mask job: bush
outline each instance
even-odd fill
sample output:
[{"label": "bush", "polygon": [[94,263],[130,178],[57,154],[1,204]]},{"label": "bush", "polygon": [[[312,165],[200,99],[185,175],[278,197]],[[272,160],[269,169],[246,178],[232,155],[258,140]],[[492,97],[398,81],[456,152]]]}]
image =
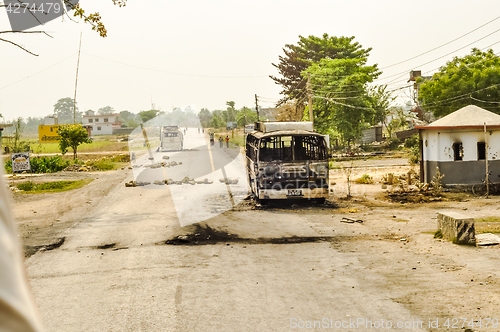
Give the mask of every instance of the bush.
[{"label": "bush", "polygon": [[[69,165],[71,161],[62,159],[60,156],[55,156],[51,157],[44,157],[30,158],[31,173],[52,173],[61,171]],[[12,160],[10,159],[5,162],[4,166],[6,173],[12,173]]]},{"label": "bush", "polygon": [[401,141],[397,138],[390,138],[388,141],[388,146],[389,150],[394,150],[398,149],[400,142]]},{"label": "bush", "polygon": [[52,157],[30,158],[31,169],[32,173],[52,173],[61,171],[68,166],[72,162],[63,159],[59,156]]},{"label": "bush", "polygon": [[86,166],[90,166],[100,171],[114,170],[115,168],[115,162],[113,162],[113,160],[105,158],[103,158],[95,161],[91,161],[86,163]]},{"label": "bush", "polygon": [[370,175],[366,174],[363,174],[362,176],[355,181],[358,184],[373,184],[373,179]]},{"label": "bush", "polygon": [[419,134],[415,134],[405,140],[404,147],[408,149],[408,159],[411,165],[412,164],[418,164],[420,161],[420,155],[419,138]]},{"label": "bush", "polygon": [[407,138],[404,143],[404,147],[407,148],[411,148],[417,146],[418,148],[419,144],[419,135],[417,134],[415,134],[410,137]]}]

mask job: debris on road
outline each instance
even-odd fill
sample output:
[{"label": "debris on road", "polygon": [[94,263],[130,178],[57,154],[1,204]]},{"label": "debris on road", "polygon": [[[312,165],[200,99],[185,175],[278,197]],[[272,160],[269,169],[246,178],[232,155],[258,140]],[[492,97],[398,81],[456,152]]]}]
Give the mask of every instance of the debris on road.
[{"label": "debris on road", "polygon": [[348,223],[355,223],[355,222],[359,223],[363,223],[364,221],[360,219],[354,220],[356,219],[352,219],[345,217],[344,216],[341,220],[341,222]]},{"label": "debris on road", "polygon": [[233,179],[229,178],[225,179],[224,178],[220,178],[219,180],[221,183],[230,184],[236,184],[240,181],[237,179]]},{"label": "debris on road", "polygon": [[476,237],[476,246],[485,246],[496,245],[500,244],[500,237],[494,234],[490,233],[485,233],[483,234],[476,234],[475,239]]}]

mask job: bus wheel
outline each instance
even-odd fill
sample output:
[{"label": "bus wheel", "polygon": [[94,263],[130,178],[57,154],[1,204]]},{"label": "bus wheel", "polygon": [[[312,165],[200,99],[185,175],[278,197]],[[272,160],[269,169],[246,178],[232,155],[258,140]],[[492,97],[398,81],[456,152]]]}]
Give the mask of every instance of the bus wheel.
[{"label": "bus wheel", "polygon": [[315,201],[317,204],[324,204],[326,200],[326,198],[316,198]]}]

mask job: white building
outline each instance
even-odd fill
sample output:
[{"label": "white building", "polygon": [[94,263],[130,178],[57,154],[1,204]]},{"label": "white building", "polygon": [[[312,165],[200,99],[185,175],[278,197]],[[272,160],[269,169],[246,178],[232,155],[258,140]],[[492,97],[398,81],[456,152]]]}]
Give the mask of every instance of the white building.
[{"label": "white building", "polygon": [[118,120],[119,115],[118,113],[105,115],[96,115],[94,111],[88,109],[83,117],[83,126],[91,126],[91,136],[100,135],[110,135],[113,133],[113,129],[117,128],[121,128],[121,121]]},{"label": "white building", "polygon": [[458,110],[424,127],[419,127],[421,161],[420,170],[422,182],[430,182],[436,173],[436,168],[439,167],[440,173],[445,175],[441,183],[449,185],[478,183],[485,178],[486,158],[491,172],[490,178],[491,182],[498,182],[500,173],[500,161],[499,157],[500,147],[500,116],[477,106],[469,105]]}]

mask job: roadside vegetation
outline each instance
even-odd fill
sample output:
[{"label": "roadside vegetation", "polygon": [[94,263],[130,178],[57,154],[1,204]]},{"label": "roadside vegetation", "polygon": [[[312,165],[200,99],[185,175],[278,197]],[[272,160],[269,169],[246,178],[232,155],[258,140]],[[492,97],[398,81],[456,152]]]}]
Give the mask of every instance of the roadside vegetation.
[{"label": "roadside vegetation", "polygon": [[94,180],[92,179],[82,179],[84,180],[68,181],[57,181],[37,183],[29,181],[20,183],[15,185],[20,192],[33,194],[61,192],[80,188],[88,184]]}]

